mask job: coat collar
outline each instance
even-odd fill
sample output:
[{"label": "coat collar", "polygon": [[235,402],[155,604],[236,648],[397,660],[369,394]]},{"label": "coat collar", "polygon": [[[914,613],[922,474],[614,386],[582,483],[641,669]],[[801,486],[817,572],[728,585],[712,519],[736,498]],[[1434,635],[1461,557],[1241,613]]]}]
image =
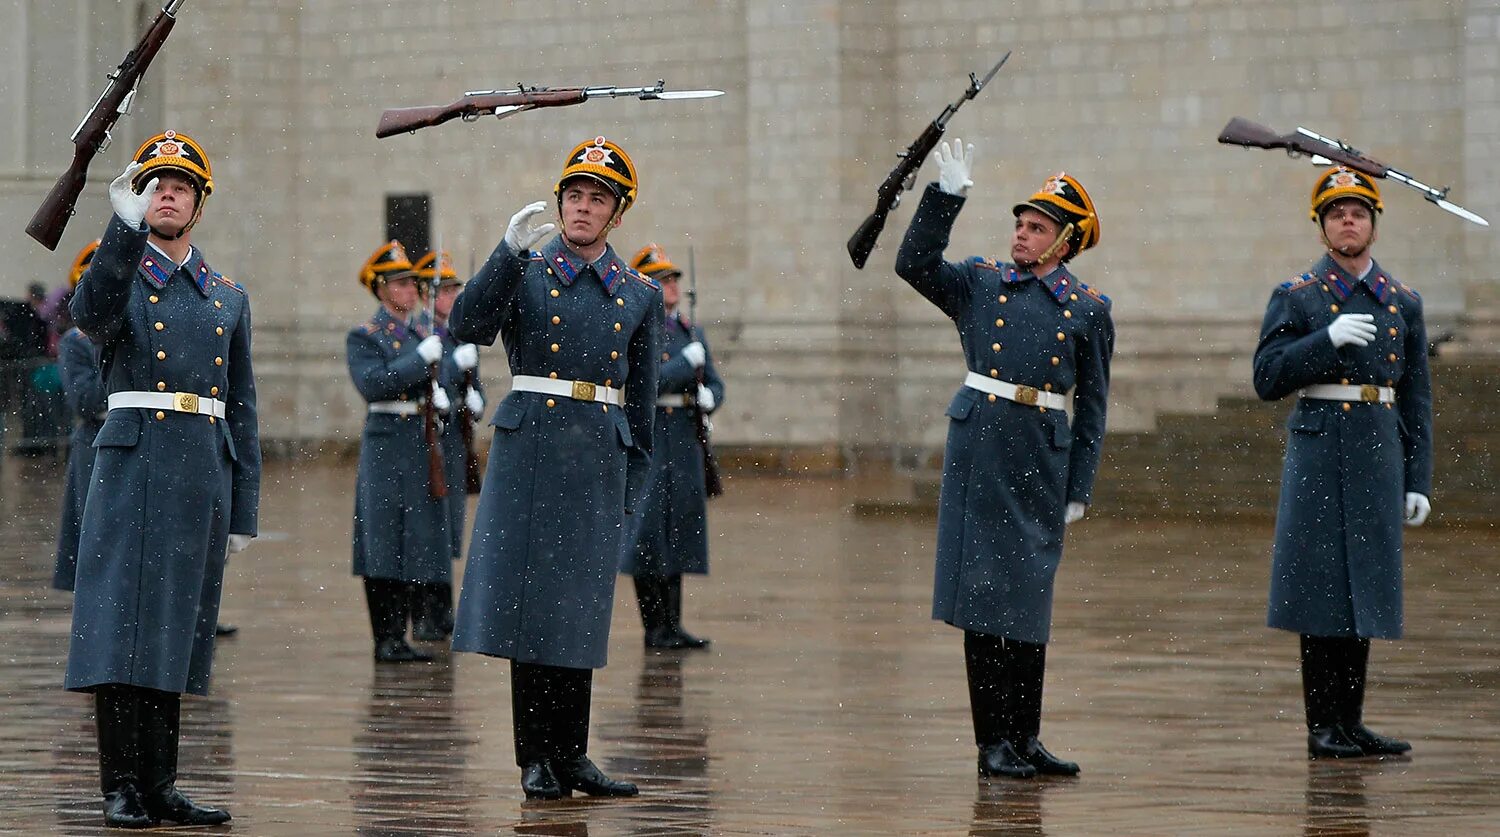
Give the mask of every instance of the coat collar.
[{"label": "coat collar", "polygon": [[576,254],[568,248],[559,233],[540,251],[550,271],[564,286],[569,286],[590,266],[608,294],[614,294],[626,275],[625,269],[609,244],[597,260],[591,263],[585,262]]},{"label": "coat collar", "polygon": [[[164,288],[178,267],[157,248],[149,243],[141,259],[140,268],[144,278],[152,287],[158,290]],[[212,279],[217,275],[207,264],[196,247],[190,247],[188,258],[181,267],[187,274],[202,296],[208,297]]]},{"label": "coat collar", "polygon": [[1039,279],[1030,272],[1018,270],[1015,265],[1007,265],[1001,280],[1007,284],[1019,284],[1031,280],[1036,280],[1046,289],[1053,300],[1060,304],[1065,304],[1070,294],[1079,284],[1064,265],[1060,265],[1045,277]]},{"label": "coat collar", "polygon": [[405,339],[414,332],[406,322],[393,316],[382,304],[369,322],[374,326],[373,332],[386,334],[397,339]]},{"label": "coat collar", "polygon": [[1324,283],[1341,303],[1345,301],[1363,286],[1380,304],[1386,304],[1395,290],[1395,283],[1372,258],[1371,269],[1362,280],[1345,271],[1330,255],[1325,254],[1308,275],[1309,278],[1317,279]]}]

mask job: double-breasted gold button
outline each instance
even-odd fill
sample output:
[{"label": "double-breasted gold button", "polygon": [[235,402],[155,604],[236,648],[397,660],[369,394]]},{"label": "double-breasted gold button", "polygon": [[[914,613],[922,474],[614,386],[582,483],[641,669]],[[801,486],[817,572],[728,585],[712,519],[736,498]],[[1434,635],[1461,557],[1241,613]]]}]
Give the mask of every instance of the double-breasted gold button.
[{"label": "double-breasted gold button", "polygon": [[216,328],[216,334],[220,336],[224,335],[224,330],[222,326]]},{"label": "double-breasted gold button", "polygon": [[165,326],[163,322],[158,321],[154,325],[154,329],[159,332],[164,330]]},{"label": "double-breasted gold button", "polygon": [[222,301],[216,300],[215,299],[214,304],[215,308],[222,309],[223,305]]},{"label": "double-breasted gold button", "polygon": [[998,373],[997,369],[991,368],[989,371],[990,376],[993,378],[998,378]]},{"label": "double-breasted gold button", "polygon": [[222,357],[216,357],[214,360],[214,364],[217,366],[222,366],[224,361]]},{"label": "double-breasted gold button", "polygon": [[997,342],[992,344],[992,351],[998,352],[1002,348],[1000,343]]},{"label": "double-breasted gold button", "polygon": [[1066,309],[1063,313],[1064,318],[1072,319],[1073,313]]},{"label": "double-breasted gold button", "polygon": [[995,321],[995,327],[1004,327],[1004,322],[1003,318],[997,318]]},{"label": "double-breasted gold button", "polygon": [[210,389],[210,394],[214,396],[218,395],[220,391],[218,387],[216,385]]},{"label": "double-breasted gold button", "polygon": [[157,382],[157,391],[166,391],[166,386],[165,382]]},{"label": "double-breasted gold button", "polygon": [[1066,340],[1066,336],[1065,333],[1060,331],[1056,335],[1057,340],[1061,342]]},{"label": "double-breasted gold button", "polygon": [[1394,314],[1398,313],[1398,309],[1396,305],[1393,304],[1388,306],[1388,312]]},{"label": "double-breasted gold button", "polygon": [[398,339],[393,342],[393,348],[396,350],[400,350],[402,343]]},{"label": "double-breasted gold button", "polygon": [[[611,350],[611,360],[617,360],[619,356],[619,352],[616,350]],[[663,360],[667,360],[669,356],[664,353]]]},{"label": "double-breasted gold button", "polygon": [[1390,327],[1388,330],[1389,335],[1395,337],[1398,333],[1398,329],[1395,327]]},{"label": "double-breasted gold button", "polygon": [[1075,301],[1079,298],[1078,297],[1076,293],[1069,294],[1069,298],[1071,301]]},{"label": "double-breasted gold button", "polygon": [[615,301],[617,306],[622,307],[625,305],[623,298],[616,297]]},{"label": "double-breasted gold button", "polygon": [[614,331],[619,333],[622,329],[622,324],[617,321],[614,325]]},{"label": "double-breasted gold button", "polygon": [[560,351],[560,345],[556,343],[550,344],[550,352],[556,353]]},{"label": "double-breasted gold button", "polygon": [[561,320],[560,316],[554,315],[551,319],[552,324],[556,325],[560,324]]},{"label": "double-breasted gold button", "polygon": [[602,408],[602,412],[607,413],[609,412],[609,406],[610,405],[605,404],[601,405]]},{"label": "double-breasted gold button", "polygon": [[165,360],[167,356],[164,351],[157,351],[156,358],[160,361]]},{"label": "double-breasted gold button", "polygon": [[1390,353],[1387,357],[1388,361],[1393,362],[1397,361],[1398,356],[1394,353]]},{"label": "double-breasted gold button", "polygon": [[153,294],[148,297],[149,303],[155,304],[159,302],[159,296]]},{"label": "double-breasted gold button", "polygon": [[994,394],[988,394],[988,401],[992,403],[997,402],[997,396]]},{"label": "double-breasted gold button", "polygon": [[547,408],[551,408],[555,407],[556,401],[550,398],[545,401]]},{"label": "double-breasted gold button", "polygon": [[165,416],[165,411],[157,411],[155,414],[155,418],[158,420],[164,420]]},{"label": "double-breasted gold button", "polygon": [[559,374],[555,371],[549,373],[549,378],[552,379],[557,379]]},{"label": "double-breasted gold button", "polygon": [[1340,309],[1337,304],[1330,304],[1330,311],[1334,313],[1338,313]]},{"label": "double-breasted gold button", "polygon": [[550,296],[555,298],[559,297],[560,293],[557,289],[553,288],[550,292]]},{"label": "double-breasted gold button", "polygon": [[[668,361],[671,355],[667,352],[663,352],[661,358],[662,361]],[[617,357],[618,352],[612,352],[612,359]]]},{"label": "double-breasted gold button", "polygon": [[1051,365],[1056,366],[1060,365],[1060,358],[1057,356],[1051,356]]},{"label": "double-breasted gold button", "polygon": [[1347,378],[1342,378],[1340,382],[1342,386],[1343,385],[1348,385],[1349,383],[1349,379]]},{"label": "double-breasted gold button", "polygon": [[1351,410],[1352,408],[1351,404],[1347,402],[1342,404],[1342,409],[1347,412]]}]

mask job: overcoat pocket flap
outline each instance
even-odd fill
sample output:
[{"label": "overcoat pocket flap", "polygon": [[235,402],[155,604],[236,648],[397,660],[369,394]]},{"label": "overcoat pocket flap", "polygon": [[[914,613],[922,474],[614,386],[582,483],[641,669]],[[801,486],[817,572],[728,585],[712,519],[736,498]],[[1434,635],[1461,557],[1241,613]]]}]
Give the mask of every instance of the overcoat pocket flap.
[{"label": "overcoat pocket flap", "polygon": [[224,428],[220,435],[226,446],[226,451],[230,460],[238,462],[237,448],[232,435],[228,430],[227,421],[220,425]]},{"label": "overcoat pocket flap", "polygon": [[1067,449],[1071,446],[1072,436],[1071,429],[1066,421],[1057,421],[1052,424],[1052,445],[1054,449],[1061,450]]},{"label": "overcoat pocket flap", "polygon": [[628,449],[634,447],[633,437],[630,430],[628,422],[622,415],[616,419],[615,424],[620,441],[623,446]]},{"label": "overcoat pocket flap", "polygon": [[966,386],[958,390],[952,400],[946,412],[947,416],[955,420],[966,420],[981,394],[977,391]]},{"label": "overcoat pocket flap", "polygon": [[124,411],[118,411],[108,418],[94,440],[93,447],[122,447],[127,448],[137,446],[141,432],[141,423],[139,418]]},{"label": "overcoat pocket flap", "polygon": [[506,397],[497,408],[491,423],[495,426],[507,430],[516,430],[520,427],[526,413],[526,405],[522,399]]},{"label": "overcoat pocket flap", "polygon": [[1293,432],[1311,434],[1320,434],[1324,432],[1326,416],[1322,413],[1309,410],[1294,410],[1288,420],[1287,428]]}]

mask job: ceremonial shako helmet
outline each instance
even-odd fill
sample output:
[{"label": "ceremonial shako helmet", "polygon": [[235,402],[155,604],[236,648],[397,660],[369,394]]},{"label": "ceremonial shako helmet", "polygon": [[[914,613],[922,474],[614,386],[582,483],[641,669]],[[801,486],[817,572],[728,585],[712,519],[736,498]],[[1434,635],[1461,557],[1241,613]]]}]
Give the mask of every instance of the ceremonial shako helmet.
[{"label": "ceremonial shako helmet", "polygon": [[638,180],[636,170],[629,156],[617,145],[602,136],[598,136],[575,147],[565,161],[563,171],[553,191],[560,203],[564,183],[576,177],[589,177],[601,183],[618,197],[618,204],[613,220],[617,220],[634,202],[638,189]]},{"label": "ceremonial shako helmet", "polygon": [[1383,213],[1383,205],[1378,188],[1373,179],[1363,173],[1344,166],[1334,166],[1321,173],[1312,190],[1310,202],[1310,218],[1315,222],[1320,222],[1323,212],[1331,203],[1342,198],[1354,198],[1365,204],[1374,213]]},{"label": "ceremonial shako helmet", "polygon": [[193,217],[181,232],[170,238],[180,238],[200,219],[205,200],[213,191],[211,166],[201,146],[189,137],[172,130],[168,130],[149,139],[139,147],[133,159],[142,166],[133,177],[132,186],[139,193],[152,178],[168,171],[174,171],[187,177],[193,183],[197,193]]},{"label": "ceremonial shako helmet", "polygon": [[445,250],[441,252],[440,262],[438,252],[429,252],[412,265],[412,270],[424,286],[434,282],[434,263],[439,264],[436,274],[436,284],[440,287],[450,285],[461,285],[456,271],[453,266],[450,254]]},{"label": "ceremonial shako helmet", "polygon": [[69,288],[76,288],[83,274],[93,259],[101,241],[96,239],[84,247],[75,257],[70,267],[69,280]]},{"label": "ceremonial shako helmet", "polygon": [[1055,220],[1061,227],[1059,238],[1037,261],[1046,262],[1065,241],[1069,246],[1069,253],[1062,258],[1063,262],[1096,245],[1100,237],[1099,221],[1092,200],[1081,184],[1071,175],[1060,172],[1049,177],[1040,189],[1025,201],[1013,206],[1013,215],[1018,216],[1025,209],[1033,209]]},{"label": "ceremonial shako helmet", "polygon": [[652,243],[640,249],[631,259],[630,266],[634,269],[650,278],[657,280],[677,278],[681,277],[681,271],[667,256],[659,245]]},{"label": "ceremonial shako helmet", "polygon": [[411,274],[414,268],[404,248],[399,241],[392,240],[378,247],[361,267],[359,278],[362,285],[378,298],[378,290],[381,285],[393,278]]}]

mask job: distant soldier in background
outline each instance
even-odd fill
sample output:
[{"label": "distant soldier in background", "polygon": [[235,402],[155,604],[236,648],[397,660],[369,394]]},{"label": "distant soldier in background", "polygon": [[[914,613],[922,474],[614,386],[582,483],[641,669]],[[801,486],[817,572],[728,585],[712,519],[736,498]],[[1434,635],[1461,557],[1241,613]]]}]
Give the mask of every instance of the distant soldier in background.
[{"label": "distant soldier in background", "polygon": [[413,268],[401,243],[392,240],[376,249],[360,269],[359,281],[381,304],[369,320],[349,332],[346,341],[348,369],[358,392],[368,403],[359,459],[353,527],[353,575],[363,576],[373,635],[375,661],[385,663],[432,660],[432,654],[412,648],[405,638],[418,584],[452,584],[447,498],[433,496],[423,415],[429,401],[440,416],[450,407],[446,392],[436,384],[431,368],[442,359],[442,339],[431,331],[420,311],[420,294]]},{"label": "distant soldier in background", "polygon": [[[478,465],[469,463],[475,422],[482,420],[485,403],[478,373],[479,355],[475,344],[458,342],[451,337],[447,325],[452,305],[465,284],[458,277],[448,253],[444,250],[435,279],[434,264],[438,262],[437,253],[430,252],[414,263],[414,271],[423,288],[435,286],[433,309],[435,333],[443,340],[443,356],[439,369],[439,382],[448,397],[450,408],[442,436],[443,462],[446,476],[449,532],[452,559],[461,560],[468,496],[478,488],[470,485],[469,472]],[[425,641],[442,641],[451,635],[454,626],[452,581],[420,584],[414,599],[413,637]]]},{"label": "distant soldier in background", "polygon": [[664,313],[651,473],[641,507],[626,522],[621,572],[633,576],[644,630],[644,645],[656,649],[702,649],[711,641],[692,635],[682,627],[682,575],[708,573],[708,549],[704,455],[697,428],[699,409],[705,417],[723,403],[724,385],[715,369],[702,328],[689,321],[679,308],[681,272],[657,244],[643,247],[632,260],[632,266],[661,285]]},{"label": "distant soldier in background", "polygon": [[[104,422],[107,412],[106,391],[101,377],[99,347],[75,326],[60,338],[58,361],[64,399],[69,413],[76,421],[70,437],[67,465],[67,474],[60,521],[53,585],[55,589],[69,591],[74,589],[79,534],[95,456],[93,442]],[[69,287],[75,289],[101,243],[96,239],[81,250],[72,263],[69,276]]]},{"label": "distant soldier in background", "polygon": [[1299,634],[1309,758],[1332,758],[1401,754],[1411,750],[1408,742],[1376,734],[1362,723],[1370,638],[1399,639],[1403,629],[1402,574],[1402,525],[1421,526],[1429,514],[1432,473],[1431,392],[1421,297],[1374,262],[1371,252],[1383,206],[1376,183],[1361,172],[1335,166],[1321,173],[1312,190],[1310,211],[1326,254],[1310,271],[1274,290],[1268,304],[1254,361],[1254,385],[1262,400],[1298,396],[1287,423],[1288,435],[1277,517],[1267,625]]}]

